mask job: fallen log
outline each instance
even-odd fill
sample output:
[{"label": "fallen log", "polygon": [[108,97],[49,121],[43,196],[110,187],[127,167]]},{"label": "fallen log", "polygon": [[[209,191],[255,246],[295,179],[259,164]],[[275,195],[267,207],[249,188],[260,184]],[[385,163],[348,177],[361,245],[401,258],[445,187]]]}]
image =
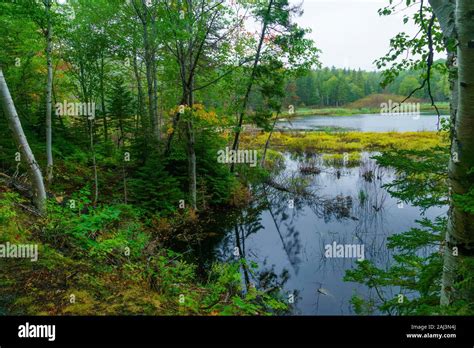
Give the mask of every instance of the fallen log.
[{"label": "fallen log", "polygon": [[32,199],[33,196],[31,187],[30,187],[15,180],[15,178],[8,175],[4,173],[0,172],[0,179],[4,178],[2,180],[6,183],[7,187],[13,188],[24,196],[29,199]]}]

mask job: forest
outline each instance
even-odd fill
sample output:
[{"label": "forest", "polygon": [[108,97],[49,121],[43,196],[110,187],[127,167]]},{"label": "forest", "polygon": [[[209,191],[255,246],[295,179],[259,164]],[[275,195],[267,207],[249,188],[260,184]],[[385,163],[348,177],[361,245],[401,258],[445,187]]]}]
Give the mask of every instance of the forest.
[{"label": "forest", "polygon": [[[347,105],[374,94],[389,94],[407,96],[421,84],[422,78],[416,70],[401,71],[394,81],[388,85],[384,87],[382,73],[357,70],[326,68],[309,72],[295,79],[289,79],[286,86],[284,104],[289,105],[320,107],[337,107]],[[433,98],[439,102],[449,102],[449,84],[447,74],[439,73],[434,73],[431,78],[433,89]],[[429,92],[425,89],[416,92],[412,97],[429,100]],[[438,65],[443,66],[446,62],[440,61]],[[380,106],[376,104],[371,106]]]},{"label": "forest", "polygon": [[[384,18],[409,8],[385,56],[375,57],[376,71],[323,66],[319,60],[323,52],[307,27],[299,25],[304,3],[287,0],[1,0],[0,13],[0,315],[473,315],[474,311],[474,151],[474,49],[474,3],[470,0],[434,0],[380,1],[379,15]],[[406,33],[404,27],[410,24],[418,28],[415,37]]]}]

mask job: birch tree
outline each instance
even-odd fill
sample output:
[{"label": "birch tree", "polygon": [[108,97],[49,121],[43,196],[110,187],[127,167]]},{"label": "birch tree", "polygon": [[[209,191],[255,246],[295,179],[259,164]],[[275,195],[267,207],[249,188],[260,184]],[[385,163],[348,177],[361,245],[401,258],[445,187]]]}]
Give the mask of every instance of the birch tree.
[{"label": "birch tree", "polygon": [[[244,120],[248,112],[247,108],[252,90],[255,84],[261,63],[265,60],[274,60],[278,58],[283,64],[284,68],[297,70],[310,68],[317,63],[318,55],[318,51],[313,45],[313,41],[304,36],[310,31],[298,27],[292,20],[292,16],[303,14],[299,6],[291,6],[287,0],[268,0],[268,2],[256,2],[254,10],[254,19],[262,26],[258,36],[253,62],[249,70],[249,76],[246,85],[245,93],[243,97],[238,117],[232,148],[235,152],[238,150],[241,131]],[[231,165],[231,171],[234,171],[234,162]]]},{"label": "birch tree", "polygon": [[[437,13],[440,21],[443,25],[446,35],[456,35],[457,75],[453,88],[453,100],[451,142],[451,157],[449,167],[449,176],[451,196],[451,202],[446,236],[441,298],[441,304],[448,305],[458,299],[465,300],[472,299],[474,294],[474,281],[466,279],[466,269],[472,271],[472,263],[474,255],[474,214],[462,204],[462,197],[472,195],[474,184],[474,176],[472,172],[474,165],[474,68],[472,63],[474,59],[474,3],[470,0],[457,0],[455,7],[451,1],[445,2],[432,0],[431,4]],[[453,17],[455,26],[451,28],[448,23],[453,23]]]},{"label": "birch tree", "polygon": [[156,50],[156,9],[157,5],[151,0],[132,0],[131,3],[142,25],[143,35],[143,42],[147,84],[148,100],[148,116],[150,120],[151,127],[153,138],[157,140],[161,139],[160,128],[161,124],[158,118],[157,107],[158,100],[157,102]]},{"label": "birch tree", "polygon": [[53,177],[53,165],[52,142],[52,98],[53,76],[52,47],[53,35],[53,12],[52,10],[53,0],[44,0],[40,1],[34,0],[28,0],[20,3],[22,9],[20,13],[27,16],[33,20],[39,28],[46,42],[45,53],[46,59],[47,75],[45,91],[46,101],[45,127],[46,139],[46,157],[47,161],[46,172],[46,179],[49,185],[51,184]]},{"label": "birch tree", "polygon": [[45,7],[47,26],[45,34],[46,38],[46,49],[47,71],[46,100],[46,143],[47,165],[46,175],[48,184],[51,184],[53,177],[53,166],[52,143],[52,91],[53,77],[52,54],[52,31],[51,10],[52,0],[44,0],[43,2]]},{"label": "birch tree", "polygon": [[[440,303],[447,306],[458,300],[471,300],[474,293],[474,283],[470,278],[474,253],[474,220],[473,209],[466,206],[466,199],[471,201],[474,190],[474,177],[472,173],[474,166],[474,152],[472,151],[474,130],[474,72],[472,66],[474,55],[474,2],[467,0],[429,0],[430,8],[424,7],[427,3],[421,0],[416,21],[425,35],[421,39],[403,40],[403,36],[398,36],[399,40],[392,40],[392,51],[402,55],[408,48],[425,47],[425,52],[422,56],[422,60],[415,63],[418,67],[424,67],[428,69],[422,84],[407,97],[407,99],[417,90],[427,87],[430,93],[430,72],[434,51],[442,44],[447,54],[447,64],[451,89],[450,108],[450,121],[451,154],[448,170],[450,197],[447,228],[444,246],[444,260]],[[396,62],[390,54],[378,61],[379,68],[389,61]],[[433,13],[428,25],[425,24],[424,16],[428,9]],[[391,67],[388,71],[389,80],[398,74]],[[436,35],[435,19],[443,35]],[[389,6],[381,11],[390,14],[394,8]],[[416,2],[409,0],[407,6]]]},{"label": "birch tree", "polygon": [[25,135],[13,101],[1,68],[0,66],[0,100],[3,110],[3,112],[7,119],[10,129],[12,130],[14,139],[20,151],[22,158],[24,158],[27,164],[29,179],[31,183],[33,191],[33,199],[36,207],[41,213],[45,213],[46,207],[46,193],[41,170],[33,154]]}]

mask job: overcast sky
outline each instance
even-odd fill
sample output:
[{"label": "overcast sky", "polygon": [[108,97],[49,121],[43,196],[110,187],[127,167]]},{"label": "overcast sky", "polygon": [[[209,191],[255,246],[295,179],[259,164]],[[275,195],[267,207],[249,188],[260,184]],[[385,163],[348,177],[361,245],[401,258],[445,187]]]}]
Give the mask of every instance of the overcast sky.
[{"label": "overcast sky", "polygon": [[415,7],[395,15],[380,17],[377,10],[387,4],[389,0],[291,0],[292,3],[303,3],[304,15],[295,21],[301,26],[313,29],[311,36],[315,41],[318,48],[322,50],[321,59],[323,66],[333,66],[341,68],[359,68],[367,70],[376,70],[373,61],[387,53],[389,46],[389,40],[399,32],[403,30],[410,34],[414,34],[419,30],[410,22],[403,25],[403,14],[416,11]]}]

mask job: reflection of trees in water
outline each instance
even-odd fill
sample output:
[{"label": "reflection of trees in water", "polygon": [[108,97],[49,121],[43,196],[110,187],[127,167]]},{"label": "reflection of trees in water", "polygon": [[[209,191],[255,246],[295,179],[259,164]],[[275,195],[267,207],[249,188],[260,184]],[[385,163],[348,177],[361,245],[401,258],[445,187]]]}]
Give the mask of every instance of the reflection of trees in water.
[{"label": "reflection of trees in water", "polygon": [[[322,196],[318,193],[318,188],[315,184],[315,177],[296,172],[287,173],[285,172],[279,174],[271,183],[272,203],[282,201],[287,205],[288,200],[293,200],[295,204],[293,211],[294,218],[298,217],[298,211],[302,212],[306,206],[312,211],[315,216],[323,220],[327,223],[334,219],[338,221],[349,218],[353,218],[351,213],[353,202],[353,197],[338,194],[334,197]],[[307,160],[307,156],[297,162],[297,168]],[[322,166],[322,160],[318,158],[317,164]],[[344,173],[344,169],[338,169],[339,173]],[[315,160],[314,157],[310,157],[312,164]],[[334,181],[338,177],[334,174]],[[326,178],[330,181],[330,176]],[[328,172],[327,168],[323,170]]]},{"label": "reflection of trees in water", "polygon": [[[359,244],[364,245],[364,258],[369,259],[379,264],[387,264],[391,262],[390,254],[386,246],[386,237],[391,234],[393,228],[387,218],[388,211],[386,206],[390,196],[382,186],[385,181],[389,180],[390,174],[386,169],[380,167],[366,154],[363,158],[361,166],[357,169],[337,168],[323,169],[324,172],[331,174],[326,176],[323,180],[333,180],[332,184],[337,187],[337,182],[341,177],[357,173],[359,178],[356,184],[356,194],[346,195],[340,194],[334,197],[321,197],[314,195],[305,197],[304,202],[318,218],[323,219],[325,224],[333,220],[344,224],[334,231],[328,231],[324,234],[316,234],[320,248],[319,252],[320,258],[316,272],[319,280],[328,275],[339,274],[343,275],[346,269],[355,266],[356,258],[335,258],[329,259],[325,257],[325,245],[335,243],[340,244]],[[392,297],[394,289],[379,289],[388,295]],[[353,234],[344,229],[344,225],[353,227]],[[318,301],[314,304],[317,313],[319,306],[319,297],[324,295],[318,294]],[[368,290],[373,296],[379,296],[374,292]],[[315,177],[314,181],[318,182],[319,177]]]},{"label": "reflection of trees in water", "polygon": [[[280,191],[270,189],[263,184],[262,188],[267,204],[267,208],[275,227],[277,233],[288,260],[297,275],[299,269],[299,265],[301,262],[300,254],[301,250],[300,233],[296,229],[296,220],[298,216],[298,212],[301,207],[301,202],[295,200],[286,192],[281,193]],[[290,208],[289,203],[290,199],[293,199],[293,208]]]},{"label": "reflection of trees in water", "polygon": [[249,236],[256,233],[260,230],[264,228],[262,222],[262,212],[266,207],[265,203],[258,200],[252,204],[240,210],[237,215],[233,220],[233,227],[232,229],[234,233],[227,233],[224,237],[221,243],[221,248],[217,251],[221,253],[218,256],[220,259],[230,261],[235,258],[233,252],[235,247],[237,247],[239,251],[239,255],[243,258],[245,258],[247,253],[246,240]]},{"label": "reflection of trees in water", "polygon": [[[310,180],[306,180],[306,186],[300,187],[306,175],[298,175],[294,173],[290,175],[280,174],[275,185],[263,189],[268,200],[268,209],[289,261],[297,274],[298,266],[301,262],[300,252],[302,247],[299,237],[299,232],[295,230],[296,220],[308,207],[316,217],[322,220],[326,224],[334,220],[338,222],[349,221],[356,221],[356,230],[354,234],[335,232],[332,237],[326,240],[324,235],[316,234],[314,238],[319,238],[320,253],[321,259],[315,270],[321,275],[330,271],[342,273],[353,260],[343,259],[333,263],[328,267],[327,260],[324,256],[324,246],[335,241],[342,244],[353,244],[354,236],[362,244],[367,244],[366,233],[362,233],[362,226],[372,221],[384,221],[374,216],[368,208],[360,210],[357,206],[357,200],[351,196],[339,194],[334,197],[317,195],[315,189]],[[379,203],[384,201],[382,196],[374,194],[370,195]],[[294,209],[288,209],[288,203],[290,199],[294,200]],[[291,185],[296,181],[300,185],[296,189]],[[365,205],[375,202],[368,200]],[[380,208],[378,216],[383,216]],[[338,180],[335,175],[333,180]]]},{"label": "reflection of trees in water", "polygon": [[[309,228],[317,230],[310,237],[319,248],[309,261],[314,265],[315,282],[322,281],[328,276],[343,276],[347,269],[354,267],[356,258],[326,258],[324,246],[335,242],[339,244],[363,244],[365,258],[380,264],[391,262],[389,252],[385,245],[387,236],[391,234],[394,227],[389,224],[394,219],[388,215],[392,212],[386,205],[394,201],[382,186],[384,182],[390,180],[391,172],[385,172],[375,164],[374,160],[365,158],[366,163],[360,168],[337,168],[338,176],[334,167],[323,167],[323,176],[305,175],[298,172],[298,163],[289,163],[290,169],[281,172],[265,184],[253,187],[254,202],[240,211],[233,219],[233,226],[222,240],[221,260],[235,261],[236,259],[255,260],[259,266],[255,271],[242,261],[242,274],[246,285],[254,284],[261,289],[272,291],[282,288],[292,274],[286,269],[276,271],[276,264],[269,262],[269,258],[276,254],[271,249],[260,254],[247,239],[261,230],[270,231],[274,229],[275,236],[281,243],[281,247],[294,273],[298,274],[305,251],[298,228],[298,223],[304,215],[310,214],[314,215],[314,225],[304,227],[305,231]],[[331,193],[321,194],[320,184],[329,185],[337,188],[340,184],[346,191],[331,195]],[[353,176],[348,187],[346,181],[337,184],[347,176]],[[232,255],[236,246],[239,252],[239,257]],[[382,289],[388,295],[394,289]],[[339,309],[344,312],[342,301]],[[318,292],[318,302],[320,296],[327,296]],[[293,291],[296,301],[298,292]],[[334,306],[339,306],[339,297]],[[293,200],[293,209],[289,206]],[[313,259],[319,256],[320,260]]]},{"label": "reflection of trees in water", "polygon": [[[284,268],[278,276],[275,270],[275,265],[271,265],[270,267],[266,268],[262,268],[255,277],[257,281],[257,286],[261,289],[265,289],[269,293],[273,292],[277,293],[283,289],[284,285],[290,278],[290,274],[288,270]],[[296,301],[298,293],[299,292],[295,291],[292,293]]]},{"label": "reflection of trees in water", "polygon": [[[262,261],[261,255],[257,255],[249,248],[247,248],[246,241],[251,235],[256,233],[264,228],[262,224],[262,211],[268,207],[266,199],[257,199],[254,203],[243,209],[235,221],[233,232],[226,235],[223,240],[221,246],[221,255],[220,259],[232,262],[238,259],[241,263],[241,270],[247,290],[252,285],[269,293],[277,293],[282,289],[289,278],[289,274],[288,270],[284,269],[278,274],[275,270],[275,265],[267,266],[267,256]],[[249,265],[252,260],[258,261],[258,268],[254,269]],[[238,255],[233,254],[236,247],[238,251]]]},{"label": "reflection of trees in water", "polygon": [[329,274],[339,274],[343,275],[346,269],[355,265],[357,258],[345,258],[347,257],[339,258],[336,257],[332,258],[326,258],[325,253],[325,245],[332,245],[334,241],[338,244],[354,244],[354,236],[349,235],[344,233],[334,232],[329,231],[327,234],[318,234],[316,238],[318,238],[319,242],[319,250],[318,275],[320,279],[323,278]]}]

